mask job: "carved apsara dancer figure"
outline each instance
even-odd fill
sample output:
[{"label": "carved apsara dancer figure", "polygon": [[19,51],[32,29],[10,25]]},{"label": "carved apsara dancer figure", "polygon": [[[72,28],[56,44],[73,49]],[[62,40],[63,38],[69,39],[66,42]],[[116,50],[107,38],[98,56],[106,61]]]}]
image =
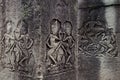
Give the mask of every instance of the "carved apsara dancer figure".
[{"label": "carved apsara dancer figure", "polygon": [[2,43],[4,47],[5,45],[5,52],[4,57],[5,67],[11,68],[11,70],[14,70],[15,64],[15,56],[14,51],[13,51],[15,46],[14,43],[13,29],[14,25],[13,27],[13,22],[11,21],[7,21],[5,25],[6,27],[6,33],[5,33],[3,38],[2,39]]},{"label": "carved apsara dancer figure", "polygon": [[64,53],[64,52],[62,48],[62,40],[61,42],[59,32],[61,24],[59,20],[55,19],[54,18],[51,22],[51,24],[50,28],[51,32],[47,40],[47,44],[46,44],[48,48],[47,55],[47,60],[49,61],[49,65],[55,65],[61,63],[63,63],[63,60],[62,62],[64,55],[63,57]]},{"label": "carved apsara dancer figure", "polygon": [[65,34],[64,37],[63,42],[64,48],[66,52],[66,63],[70,63],[71,65],[72,61],[71,63],[71,59],[73,55],[74,39],[72,35],[72,26],[71,22],[67,21],[66,22],[65,21],[63,25],[64,27],[63,26]]},{"label": "carved apsara dancer figure", "polygon": [[7,21],[4,27],[6,27],[5,31],[6,29],[6,32],[3,37],[1,43],[2,41],[2,43],[4,47],[4,53],[2,59],[1,59],[4,64],[3,65],[2,64],[3,68],[0,72],[0,80],[13,80],[18,77],[14,75],[15,73],[15,64],[16,66],[15,61],[15,54],[14,50],[15,46],[15,41],[13,33],[14,31],[14,25],[12,24],[15,24],[11,21]]},{"label": "carved apsara dancer figure", "polygon": [[100,43],[105,49],[106,47],[106,52],[105,53],[110,56],[114,56],[113,57],[117,56],[117,49],[116,51],[117,47],[116,49],[116,43],[115,36],[113,32],[113,29],[111,28],[109,29],[107,29],[105,33],[102,34],[102,37]]},{"label": "carved apsara dancer figure", "polygon": [[31,49],[33,45],[33,41],[29,36],[28,31],[28,27],[27,23],[23,22],[25,21],[20,21],[18,24],[16,29],[14,33],[16,42],[18,48],[18,52],[20,56],[18,62],[18,67],[19,65],[18,69],[19,67],[21,71],[23,68],[23,71],[29,71],[30,66],[32,65],[33,67],[34,63],[34,59],[32,51],[32,49]]}]

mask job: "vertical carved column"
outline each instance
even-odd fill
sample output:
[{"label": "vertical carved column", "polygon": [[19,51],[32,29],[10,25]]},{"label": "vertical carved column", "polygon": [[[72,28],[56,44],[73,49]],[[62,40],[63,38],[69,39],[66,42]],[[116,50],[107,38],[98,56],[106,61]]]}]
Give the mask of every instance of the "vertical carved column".
[{"label": "vertical carved column", "polygon": [[[119,63],[119,46],[118,42],[119,44],[118,40],[119,36],[118,35],[119,22],[116,20],[120,18],[118,17],[120,16],[116,15],[120,13],[116,12],[119,10],[119,5],[116,5],[117,2],[118,4],[120,3],[116,0],[114,0],[110,2],[115,5],[114,6],[110,6],[105,8],[105,15],[106,21],[108,26],[106,27],[114,29],[113,30],[113,32],[112,32],[114,36],[112,39],[110,44],[108,44],[108,45],[112,44],[111,48],[113,49],[111,53],[112,53],[113,56],[115,52],[116,55],[113,57],[106,57],[108,58],[104,57],[100,59],[101,61],[100,78],[101,80],[112,79],[117,80],[119,79],[119,75],[114,75],[119,73],[119,71],[118,67],[120,66]],[[107,1],[108,0],[104,1],[105,5],[107,5]],[[113,66],[116,65],[118,66]],[[113,47],[115,48],[112,48]]]},{"label": "vertical carved column", "polygon": [[2,38],[4,34],[4,30],[3,32],[4,29],[3,24],[4,26],[5,16],[5,1],[4,0],[0,0],[0,12],[1,10],[0,15],[0,70],[4,69],[3,68],[2,64],[3,66],[3,62],[1,60],[3,56],[4,48],[2,44],[1,43]]},{"label": "vertical carved column", "polygon": [[[12,62],[14,62],[14,61],[13,57],[11,53],[13,53],[14,51],[13,52],[10,50],[13,50],[13,33],[12,35],[13,30],[15,30],[17,22],[19,19],[21,15],[19,14],[21,14],[20,11],[21,7],[20,9],[21,5],[20,7],[21,2],[17,0],[2,0],[0,4],[1,10],[2,15],[1,13],[0,26],[1,24],[0,29],[0,47],[2,47],[2,51],[0,48],[1,53],[0,51],[1,55],[2,53],[2,58],[0,58],[0,62],[2,62],[2,65],[0,65],[2,68],[0,72],[0,79],[7,80],[5,79],[14,80],[18,79],[18,77],[17,72],[15,75],[14,73],[13,64],[16,64]],[[12,61],[10,66],[9,64],[10,60],[11,61]],[[11,54],[11,57],[10,55]]]},{"label": "vertical carved column", "polygon": [[[5,19],[5,1],[1,0],[0,1],[0,12],[1,10],[0,15],[1,15],[0,18],[0,40],[2,40],[3,34],[3,27]],[[1,58],[3,53],[2,52],[3,49],[1,43],[0,45],[0,56]]]},{"label": "vertical carved column", "polygon": [[117,74],[118,72],[114,70],[119,68],[116,67],[112,65],[120,65],[119,64],[119,58],[118,53],[116,33],[117,23],[116,21],[117,17],[116,6],[115,8],[116,1],[112,0],[109,3],[108,0],[99,0],[93,1],[95,0],[89,1],[91,0],[85,1],[83,1],[81,0],[79,4],[80,4],[79,8],[80,14],[80,26],[78,32],[79,30],[79,64],[79,77],[83,80],[89,79],[90,80],[101,80],[112,79],[118,80],[118,76],[113,74]]},{"label": "vertical carved column", "polygon": [[[0,20],[0,27],[2,27],[2,12],[0,14],[1,15]],[[2,48],[3,47],[0,47],[0,51],[0,56],[2,56],[2,50],[1,52]],[[1,36],[2,33],[0,29],[0,41],[2,38],[2,34]],[[0,8],[1,12],[2,10],[2,5],[1,4]],[[0,3],[2,4],[2,0],[0,0]],[[3,45],[0,45],[1,46]]]},{"label": "vertical carved column", "polygon": [[[46,72],[44,77],[45,79],[46,80],[68,80],[66,79],[74,80],[76,78],[75,68],[75,58],[76,38],[76,23],[76,14],[77,14],[75,10],[76,8],[76,0],[75,1],[63,0],[51,0],[53,1],[48,2],[50,1],[47,2],[48,4],[44,11],[46,11],[46,12],[43,13],[43,17],[44,15],[42,22],[43,20],[42,24],[44,25],[44,27],[42,26],[42,35],[43,37],[42,42],[45,47],[44,54],[46,54],[45,63],[46,67],[45,65]],[[73,76],[75,77],[74,79],[73,79],[72,75]],[[46,10],[49,9],[49,8],[51,9],[47,11]],[[43,50],[42,51],[43,53]]]}]

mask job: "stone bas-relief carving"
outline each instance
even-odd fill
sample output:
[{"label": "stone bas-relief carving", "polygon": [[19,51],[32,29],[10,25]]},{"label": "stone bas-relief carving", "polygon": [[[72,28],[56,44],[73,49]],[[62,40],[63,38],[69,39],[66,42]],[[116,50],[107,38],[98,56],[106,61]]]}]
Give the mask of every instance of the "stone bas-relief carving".
[{"label": "stone bas-relief carving", "polygon": [[7,21],[6,24],[6,33],[5,33],[3,38],[2,38],[1,42],[4,47],[5,44],[5,52],[4,57],[7,57],[5,58],[6,64],[5,65],[6,67],[10,67],[14,69],[14,63],[15,65],[14,60],[14,56],[12,55],[14,55],[13,51],[14,43],[14,39],[13,32],[14,34],[13,30],[13,26],[12,23],[13,25],[12,21]]},{"label": "stone bas-relief carving", "polygon": [[75,41],[72,35],[72,26],[71,22],[68,21],[64,22],[63,26],[64,25],[63,31],[64,29],[65,35],[64,33],[64,38],[63,42],[65,42],[63,44],[66,50],[67,55],[66,58],[67,56],[66,60],[66,64],[71,64],[72,66],[73,61],[70,59],[74,56],[73,53],[74,55],[73,48],[75,47],[74,43]]},{"label": "stone bas-relief carving", "polygon": [[[104,76],[106,80],[113,80],[114,72],[118,71],[118,73],[115,73],[115,78],[117,74],[119,77],[119,59],[116,43],[116,33],[113,27],[119,25],[113,25],[112,28],[106,18],[110,17],[106,13],[109,13],[109,10],[105,12],[104,10],[108,8],[102,4],[101,0],[92,1],[90,0],[84,0],[85,4],[81,8],[82,0],[25,0],[20,1],[14,0],[1,0],[5,2],[2,6],[8,5],[6,6],[11,8],[8,8],[0,12],[4,12],[7,14],[3,14],[5,19],[2,20],[3,25],[2,29],[0,26],[0,34],[1,44],[2,50],[0,51],[2,55],[0,61],[0,80],[104,80]],[[101,5],[97,6],[90,6],[86,4],[92,5],[91,2],[95,3],[100,1]],[[19,3],[13,5],[12,1],[16,1]],[[20,6],[22,10],[14,7]],[[16,13],[14,9],[18,9]],[[102,7],[103,8],[99,8],[99,6]],[[20,12],[23,14],[18,14]],[[6,4],[8,3],[11,5]],[[5,22],[5,27],[4,25]]]},{"label": "stone bas-relief carving", "polygon": [[[3,59],[4,64],[5,62],[4,69],[7,69],[11,71],[12,72],[20,73],[19,74],[20,77],[21,75],[20,79],[24,79],[25,74],[27,76],[33,77],[34,73],[33,75],[34,71],[34,64],[35,64],[34,60],[34,56],[31,49],[33,44],[33,40],[30,37],[28,33],[28,26],[26,22],[25,24],[25,21],[20,20],[18,23],[17,27],[16,27],[14,31],[11,24],[12,24],[12,21],[7,22],[6,29],[7,27],[7,30],[2,40],[3,46],[5,45],[5,52],[3,56],[4,56]],[[3,77],[5,77],[4,75]],[[10,80],[12,80],[11,78]],[[7,72],[6,73],[7,75]]]},{"label": "stone bas-relief carving", "polygon": [[46,60],[48,68],[47,69],[51,71],[51,69],[55,70],[56,71],[55,69],[61,68],[62,71],[62,69],[64,70],[65,66],[67,69],[67,67],[69,68],[73,66],[73,62],[74,60],[72,59],[74,55],[72,49],[73,51],[74,44],[74,40],[72,36],[72,24],[68,21],[67,21],[63,24],[63,28],[60,21],[56,19],[54,19],[51,21],[50,30],[50,35],[48,36],[46,45],[47,47]]},{"label": "stone bas-relief carving", "polygon": [[22,21],[21,23],[20,21],[20,23],[17,27],[15,31],[15,39],[16,39],[18,43],[15,45],[18,46],[20,51],[18,51],[22,53],[19,53],[20,57],[18,58],[20,58],[18,62],[18,70],[20,68],[21,71],[23,68],[23,71],[28,71],[29,73],[29,70],[31,74],[33,72],[28,69],[33,69],[31,68],[33,64],[34,66],[34,62],[29,62],[31,61],[35,61],[33,60],[34,58],[34,57],[31,49],[33,44],[33,41],[30,37],[28,33],[28,27],[27,23],[26,23]]},{"label": "stone bas-relief carving", "polygon": [[79,50],[79,51],[84,54],[88,56],[107,56],[116,57],[117,55],[117,51],[116,40],[115,33],[114,33],[112,28],[108,28],[108,26],[104,25],[104,23],[100,21],[89,21],[85,23],[82,27],[82,28],[79,29],[81,39],[80,37]]},{"label": "stone bas-relief carving", "polygon": [[[58,29],[59,30],[61,25],[59,21],[57,20],[55,20],[51,22],[51,28],[50,26],[51,32],[51,33],[49,37],[47,42],[47,46],[51,48],[50,49],[47,54],[50,60],[48,61],[50,61],[50,65],[53,65],[58,64],[56,63],[61,61],[62,63],[62,56],[65,57],[63,56],[64,52],[63,49],[61,47],[61,42],[59,42],[60,40],[59,35],[60,37],[59,33]],[[58,34],[58,35],[57,36],[57,34]]]}]

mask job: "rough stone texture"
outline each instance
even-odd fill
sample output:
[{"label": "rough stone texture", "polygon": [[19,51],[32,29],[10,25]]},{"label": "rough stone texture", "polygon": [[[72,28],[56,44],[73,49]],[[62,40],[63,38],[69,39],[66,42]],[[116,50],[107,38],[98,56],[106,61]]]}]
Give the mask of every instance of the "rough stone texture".
[{"label": "rough stone texture", "polygon": [[119,80],[120,78],[120,53],[119,55],[120,49],[120,32],[119,28],[120,24],[119,22],[120,16],[119,17],[120,11],[119,13],[120,7],[120,0],[0,0],[0,80]]},{"label": "rough stone texture", "polygon": [[[80,29],[79,33],[81,38],[80,37],[80,42],[84,41],[82,42],[85,44],[79,44],[80,46],[80,56],[78,62],[79,60],[79,80],[114,80],[119,80],[120,77],[119,72],[119,37],[119,30],[118,28],[119,22],[116,21],[119,21],[119,16],[118,18],[119,10],[119,6],[109,6],[112,4],[117,4],[115,3],[111,3],[111,1],[109,2],[110,4],[105,3],[99,0],[100,1],[92,1],[94,0],[90,1],[87,1],[84,3],[89,4],[85,6],[85,4],[81,3],[80,2],[79,16],[80,14]],[[102,25],[106,25],[103,27],[111,28],[113,29],[113,33],[117,36],[112,39],[116,39],[115,42],[117,44],[116,46],[116,50],[118,51],[115,51],[116,55],[116,57],[110,57],[111,53],[108,58],[109,51],[107,54],[106,52],[108,50],[106,50],[102,53],[102,49],[101,50],[99,45],[98,45],[100,40],[102,39],[97,35],[100,31],[102,34],[102,29],[100,29],[98,25],[100,25],[102,27]],[[98,56],[99,52],[101,54],[101,52],[103,55]],[[115,49],[113,50],[112,51],[112,56],[113,54]],[[95,44],[97,48],[95,50]],[[95,3],[99,4],[98,5],[94,4]],[[111,43],[111,42],[108,45],[108,47]],[[101,43],[100,43],[101,46],[103,44]],[[92,45],[91,47],[88,45]],[[81,4],[82,4],[84,5],[82,6]],[[94,28],[97,27],[97,29]],[[84,30],[84,28],[85,29],[85,33]],[[89,43],[86,42],[89,41]],[[111,47],[107,48],[109,49]],[[103,56],[105,54],[107,55]],[[104,34],[104,29],[103,32]],[[114,1],[116,0],[112,0]],[[99,23],[100,20],[100,24]],[[88,27],[86,28],[84,27]],[[98,29],[98,33],[97,31]],[[91,35],[95,35],[93,36]],[[97,45],[96,43],[97,41]],[[82,47],[82,51],[81,49]],[[96,54],[97,52],[97,56]],[[95,36],[96,35],[96,38]],[[115,45],[114,46],[115,48]],[[88,56],[85,56],[86,55]]]}]

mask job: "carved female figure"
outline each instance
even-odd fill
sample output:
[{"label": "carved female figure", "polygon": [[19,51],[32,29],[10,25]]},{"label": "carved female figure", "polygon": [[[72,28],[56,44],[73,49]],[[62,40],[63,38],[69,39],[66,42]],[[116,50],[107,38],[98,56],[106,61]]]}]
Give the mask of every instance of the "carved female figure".
[{"label": "carved female figure", "polygon": [[2,42],[5,46],[5,55],[4,53],[5,58],[4,58],[6,66],[5,64],[5,68],[6,67],[13,69],[14,69],[14,65],[15,63],[14,62],[15,58],[13,50],[15,45],[14,44],[13,28],[13,22],[11,21],[7,21],[5,27],[6,25],[6,34],[5,32],[3,39],[2,37]]},{"label": "carved female figure", "polygon": [[105,53],[110,56],[116,56],[116,44],[115,46],[116,43],[115,36],[113,32],[113,29],[111,28],[109,29],[107,29],[105,33],[102,34],[102,37],[100,43],[105,49],[106,47],[106,49]]},{"label": "carved female figure", "polygon": [[62,60],[64,52],[62,48],[61,49],[62,43],[62,41],[61,43],[59,32],[61,24],[59,20],[55,19],[54,18],[51,22],[50,30],[51,32],[47,40],[47,46],[48,48],[47,57],[49,60],[49,65],[55,65],[62,62]]},{"label": "carved female figure", "polygon": [[19,67],[17,67],[21,69],[19,70],[28,71],[30,67],[28,66],[32,65],[33,67],[34,63],[34,60],[32,52],[32,48],[31,50],[33,44],[33,40],[29,37],[28,31],[28,27],[27,23],[23,22],[25,21],[20,21],[18,24],[18,25],[14,33],[16,41],[16,43],[18,47],[18,52],[20,57],[19,58],[18,63]]},{"label": "carved female figure", "polygon": [[63,45],[66,52],[66,63],[71,63],[71,59],[73,54],[74,40],[72,34],[72,26],[71,22],[67,21],[66,22],[65,21],[63,25],[64,27],[63,26],[65,33],[63,41]]}]

